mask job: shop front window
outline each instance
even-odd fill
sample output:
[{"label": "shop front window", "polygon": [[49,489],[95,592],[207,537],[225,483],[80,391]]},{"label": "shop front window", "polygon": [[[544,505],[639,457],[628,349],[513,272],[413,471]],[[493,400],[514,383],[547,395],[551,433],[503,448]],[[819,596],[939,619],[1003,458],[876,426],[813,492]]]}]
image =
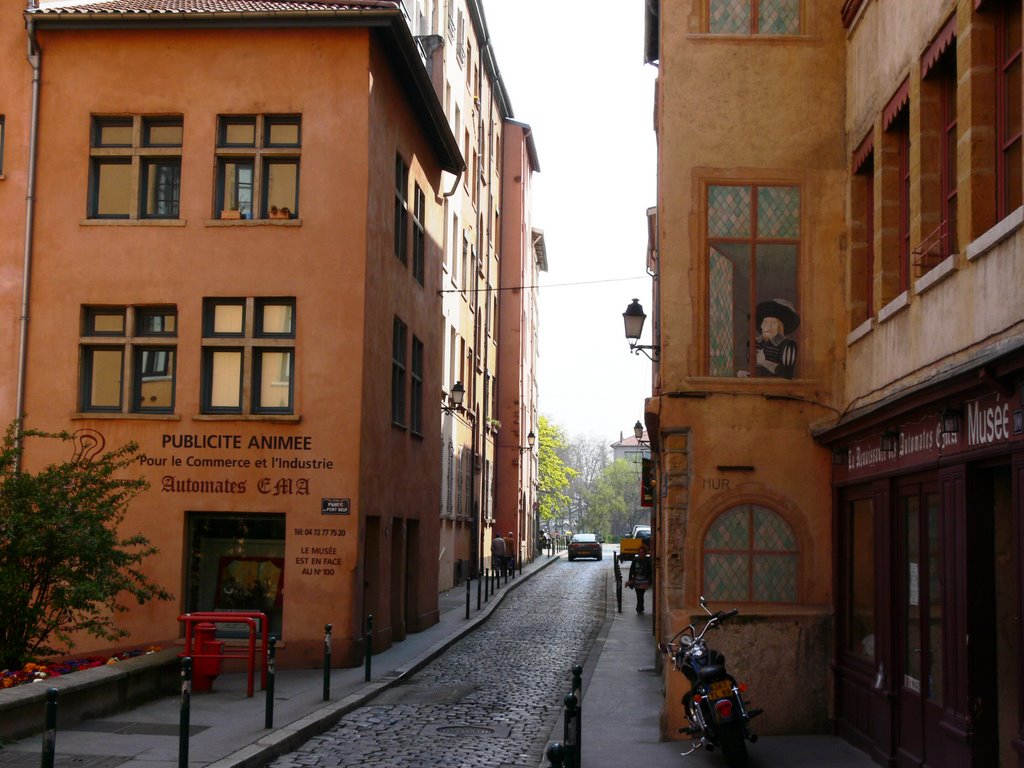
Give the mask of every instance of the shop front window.
[{"label": "shop front window", "polygon": [[[189,539],[186,611],[259,612],[267,614],[270,633],[281,639],[284,589],[285,515],[247,515],[191,513],[188,518]],[[230,634],[232,628],[221,625],[223,630]]]},{"label": "shop front window", "polygon": [[844,651],[869,661],[874,661],[876,657],[876,645],[875,641],[876,621],[874,593],[875,589],[875,562],[873,502],[869,497],[847,501],[845,508],[845,536],[842,568],[845,581],[844,585],[846,604]]}]

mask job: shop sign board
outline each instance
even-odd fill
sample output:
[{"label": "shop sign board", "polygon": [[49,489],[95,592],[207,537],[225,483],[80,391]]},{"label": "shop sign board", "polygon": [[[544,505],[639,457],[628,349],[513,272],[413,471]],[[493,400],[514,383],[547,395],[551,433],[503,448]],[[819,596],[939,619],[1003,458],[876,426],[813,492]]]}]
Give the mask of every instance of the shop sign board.
[{"label": "shop sign board", "polygon": [[835,467],[834,479],[839,482],[900,470],[930,465],[943,458],[1000,445],[1010,445],[1024,440],[1024,408],[1019,390],[1009,399],[998,393],[991,393],[960,403],[958,430],[954,433],[943,432],[941,412],[923,413],[890,426],[898,431],[894,452],[882,450],[882,430],[851,441],[846,447],[846,464]]}]

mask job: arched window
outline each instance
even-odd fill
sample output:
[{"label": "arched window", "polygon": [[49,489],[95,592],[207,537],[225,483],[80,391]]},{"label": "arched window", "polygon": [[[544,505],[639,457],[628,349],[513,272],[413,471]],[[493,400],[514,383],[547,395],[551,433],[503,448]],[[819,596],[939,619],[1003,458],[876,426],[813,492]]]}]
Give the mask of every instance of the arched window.
[{"label": "arched window", "polygon": [[773,510],[753,504],[744,504],[724,511],[714,520],[704,539],[704,594],[709,601],[795,603],[797,599],[798,548],[795,535],[785,520]]}]

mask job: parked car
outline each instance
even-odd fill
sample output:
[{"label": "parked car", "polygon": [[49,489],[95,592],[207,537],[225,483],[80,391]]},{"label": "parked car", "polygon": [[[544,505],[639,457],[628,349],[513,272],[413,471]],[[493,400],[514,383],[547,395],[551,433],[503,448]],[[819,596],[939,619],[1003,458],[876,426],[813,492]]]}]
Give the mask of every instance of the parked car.
[{"label": "parked car", "polygon": [[580,533],[573,536],[568,546],[568,558],[570,562],[581,557],[591,557],[601,561],[603,556],[603,552],[602,547],[595,534],[587,533]]}]

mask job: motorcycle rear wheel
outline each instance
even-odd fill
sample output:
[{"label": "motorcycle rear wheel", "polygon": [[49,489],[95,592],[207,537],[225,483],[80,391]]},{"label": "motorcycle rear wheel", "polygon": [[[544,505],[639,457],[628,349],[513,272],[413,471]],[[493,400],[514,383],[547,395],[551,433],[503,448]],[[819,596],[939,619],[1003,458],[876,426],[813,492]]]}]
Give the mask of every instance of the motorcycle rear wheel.
[{"label": "motorcycle rear wheel", "polygon": [[719,742],[726,761],[730,768],[747,768],[748,759],[742,723],[734,722],[719,727]]}]

